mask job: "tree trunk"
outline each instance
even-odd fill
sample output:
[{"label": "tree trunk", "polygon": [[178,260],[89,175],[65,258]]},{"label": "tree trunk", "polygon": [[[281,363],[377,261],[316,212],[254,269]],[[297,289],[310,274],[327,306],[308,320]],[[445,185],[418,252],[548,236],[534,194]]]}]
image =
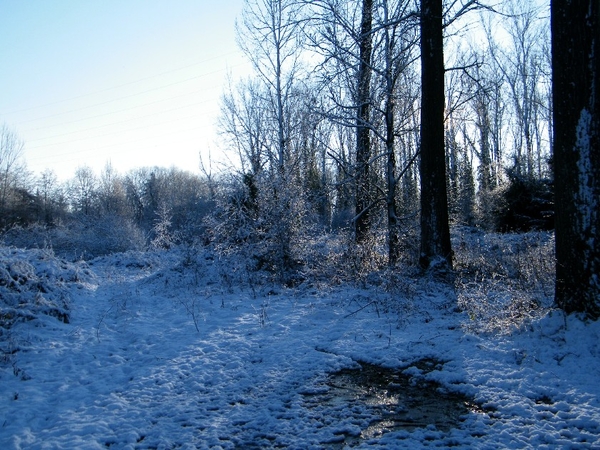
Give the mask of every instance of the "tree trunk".
[{"label": "tree trunk", "polygon": [[421,159],[420,164],[421,186],[421,242],[420,265],[424,268],[429,268],[432,264],[442,262],[451,269],[452,261],[448,217],[444,141],[444,68],[443,53],[442,0],[421,0],[421,71],[422,81],[421,134]]},{"label": "tree trunk", "polygon": [[370,212],[370,172],[369,168],[371,155],[371,149],[369,123],[370,119],[370,82],[371,78],[372,28],[372,18],[373,0],[363,0],[362,9],[361,32],[359,46],[360,57],[358,75],[357,104],[356,147],[356,163],[357,171],[356,175],[355,226],[355,238],[357,243],[362,243],[369,233],[371,223]]},{"label": "tree trunk", "polygon": [[555,300],[557,305],[568,313],[583,312],[596,320],[600,315],[600,83],[599,68],[600,36],[600,3],[596,0],[583,0],[576,2],[568,0],[553,0],[551,6],[554,125],[554,152],[556,227],[556,281]]},{"label": "tree trunk", "polygon": [[[396,80],[398,75],[394,69],[394,51],[395,35],[390,36],[390,30],[386,27],[384,31],[384,44],[385,66],[384,76],[385,82],[385,144],[387,156],[386,172],[387,184],[386,200],[388,225],[388,262],[389,266],[393,266],[398,262],[400,255],[400,237],[399,237],[396,195],[398,181],[396,177],[397,167],[395,145],[395,111],[396,107],[395,94]],[[388,1],[382,2],[384,18],[384,23],[387,25],[390,19]]]},{"label": "tree trunk", "polygon": [[[395,140],[394,129],[394,100],[392,91],[388,90],[387,95],[385,112],[386,130],[386,141],[387,163],[386,167],[387,187],[387,194],[386,199],[388,223],[388,262],[390,266],[394,266],[398,261],[400,254],[400,239],[398,229],[398,222],[396,198],[396,190],[397,185],[396,172]],[[387,77],[391,77],[390,72]]]}]

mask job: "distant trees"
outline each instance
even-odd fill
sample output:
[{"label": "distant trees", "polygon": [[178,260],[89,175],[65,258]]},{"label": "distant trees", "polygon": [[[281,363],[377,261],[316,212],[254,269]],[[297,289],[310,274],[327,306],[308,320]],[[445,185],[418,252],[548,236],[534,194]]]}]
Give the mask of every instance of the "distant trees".
[{"label": "distant trees", "polygon": [[82,166],[77,169],[74,177],[69,184],[69,188],[68,188],[72,211],[79,213],[85,216],[91,215],[94,211],[97,205],[96,201],[97,193],[97,182],[96,177],[92,169],[88,166]]},{"label": "distant trees", "polygon": [[551,8],[552,20],[552,52],[554,119],[554,161],[556,209],[556,277],[555,298],[557,305],[567,312],[584,312],[594,319],[600,318],[600,4],[595,0],[574,2],[566,0],[552,0]]},{"label": "distant trees", "polygon": [[19,137],[17,133],[11,129],[5,123],[0,128],[0,227],[8,225],[15,222],[21,222],[29,220],[31,215],[32,199],[27,189],[27,172],[22,157],[24,143]]},{"label": "distant trees", "polygon": [[525,224],[529,223],[531,228],[552,226],[553,200],[545,196],[541,200],[546,205],[538,205],[534,208],[544,214],[527,217],[527,211],[512,203],[514,192],[525,186],[530,192],[552,186],[550,162],[552,158],[552,132],[551,77],[549,35],[549,22],[547,18],[547,10],[536,5],[510,0],[502,5],[506,15],[500,28],[507,36],[502,41],[498,39],[498,16],[492,13],[482,14],[482,23],[486,37],[486,45],[478,50],[477,58],[484,63],[471,72],[477,81],[477,93],[476,97],[478,116],[477,128],[486,132],[487,139],[475,153],[479,161],[480,172],[479,209],[481,218],[488,217],[488,224],[492,229],[507,230],[506,219],[512,215],[525,215],[518,228],[525,230]]},{"label": "distant trees", "polygon": [[110,215],[127,216],[127,210],[126,194],[123,179],[117,172],[109,161],[105,166],[100,175],[97,181],[97,197],[98,205],[103,214]]},{"label": "distant trees", "polygon": [[52,226],[58,221],[64,219],[67,209],[67,200],[64,187],[60,184],[56,175],[53,171],[46,169],[37,179],[35,183],[35,192],[40,204],[40,211],[38,216],[38,220],[47,226]]},{"label": "distant trees", "polygon": [[[465,1],[447,4],[444,20],[447,47],[451,49],[446,55],[446,98],[445,121],[448,191],[451,223],[482,226],[487,229],[506,231],[504,219],[514,213],[511,199],[513,181],[533,186],[552,186],[550,166],[552,148],[549,49],[547,11],[538,6],[512,0],[508,0],[490,10],[476,1]],[[544,220],[523,220],[534,228],[552,221],[552,199],[545,199]]]},{"label": "distant trees", "polygon": [[[82,166],[77,169],[72,179],[60,183],[53,171],[45,170],[36,180],[26,182],[21,179],[28,174],[12,174],[11,182],[8,187],[0,231],[7,242],[16,245],[40,246],[52,245],[56,251],[70,257],[92,256],[131,249],[140,249],[146,246],[164,247],[166,243],[180,243],[206,239],[206,229],[203,220],[213,207],[213,195],[206,179],[188,172],[173,168],[138,168],[124,175],[120,174],[108,163],[98,175],[90,167]],[[22,180],[15,184],[14,179]]]},{"label": "distant trees", "polygon": [[545,118],[549,107],[544,89],[549,90],[549,73],[548,60],[543,53],[550,50],[544,44],[548,39],[548,31],[547,22],[540,22],[540,9],[532,5],[521,2],[509,1],[506,6],[508,20],[505,29],[509,37],[507,47],[501,48],[494,40],[490,22],[486,24],[490,55],[503,78],[503,82],[507,88],[506,99],[512,110],[510,132],[513,150],[512,158],[513,169],[518,176],[537,177],[547,176],[548,146],[543,144],[544,129],[548,124]]}]

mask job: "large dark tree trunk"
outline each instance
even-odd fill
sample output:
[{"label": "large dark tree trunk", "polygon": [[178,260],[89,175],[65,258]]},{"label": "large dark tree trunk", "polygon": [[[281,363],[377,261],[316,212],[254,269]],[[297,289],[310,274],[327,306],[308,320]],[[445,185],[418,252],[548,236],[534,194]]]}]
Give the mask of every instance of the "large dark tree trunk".
[{"label": "large dark tree trunk", "polygon": [[420,263],[423,268],[428,268],[433,263],[441,262],[451,268],[452,260],[448,218],[444,141],[444,72],[443,49],[442,0],[421,0],[421,50],[422,96],[421,119],[421,156],[420,165],[421,187],[421,244]]},{"label": "large dark tree trunk", "polygon": [[370,120],[370,95],[372,36],[372,18],[373,0],[363,0],[362,9],[361,32],[359,46],[359,52],[360,58],[358,74],[357,101],[356,156],[356,171],[355,234],[357,243],[363,242],[369,232],[371,223],[370,212],[370,169],[371,149],[369,124]]},{"label": "large dark tree trunk", "polygon": [[556,283],[555,300],[558,306],[567,312],[585,312],[592,318],[600,318],[600,78],[599,74],[600,30],[600,2],[596,0],[553,0],[551,4],[554,129],[554,145],[556,253]]}]

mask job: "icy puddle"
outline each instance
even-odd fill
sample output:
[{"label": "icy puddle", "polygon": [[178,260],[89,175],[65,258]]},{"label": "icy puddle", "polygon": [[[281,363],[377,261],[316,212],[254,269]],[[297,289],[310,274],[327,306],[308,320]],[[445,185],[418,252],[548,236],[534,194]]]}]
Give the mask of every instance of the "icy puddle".
[{"label": "icy puddle", "polygon": [[[415,377],[396,369],[390,369],[366,363],[360,361],[361,368],[345,369],[330,375],[322,387],[313,393],[304,394],[305,406],[310,409],[319,411],[321,417],[342,418],[345,424],[334,433],[335,437],[327,443],[331,445],[337,443],[341,446],[351,446],[360,444],[364,440],[376,439],[387,432],[402,430],[411,431],[417,428],[432,426],[443,432],[459,426],[466,414],[479,409],[470,399],[463,395],[444,391],[438,384]],[[442,367],[442,362],[427,359],[411,364],[423,374]]]}]

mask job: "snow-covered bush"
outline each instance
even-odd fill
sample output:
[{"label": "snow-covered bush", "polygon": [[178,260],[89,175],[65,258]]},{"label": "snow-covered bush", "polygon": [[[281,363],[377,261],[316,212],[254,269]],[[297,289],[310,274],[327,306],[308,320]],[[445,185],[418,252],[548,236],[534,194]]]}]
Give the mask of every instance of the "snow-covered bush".
[{"label": "snow-covered bush", "polygon": [[93,280],[93,275],[84,263],[71,263],[58,258],[49,250],[30,250],[18,249],[0,246],[0,350],[4,356],[15,351],[7,347],[7,337],[15,322],[35,320],[41,314],[54,317],[65,323],[69,323],[69,284],[87,282]]},{"label": "snow-covered bush", "polygon": [[246,175],[239,178],[233,178],[218,200],[214,213],[209,215],[205,220],[210,241],[219,255],[230,257],[235,255],[239,265],[237,273],[266,272],[285,284],[294,283],[304,263],[303,246],[305,239],[313,230],[307,218],[308,206],[304,195],[294,183],[285,184],[267,179]]},{"label": "snow-covered bush", "polygon": [[357,282],[365,287],[369,278],[375,273],[385,268],[387,261],[386,255],[385,238],[383,231],[378,233],[373,233],[366,237],[361,244],[356,244],[353,233],[349,230],[340,234],[341,244],[340,252],[336,258],[329,259],[334,264],[338,277],[346,281],[353,281]]},{"label": "snow-covered bush", "polygon": [[145,238],[140,229],[130,221],[121,217],[108,215],[103,217],[83,216],[50,227],[37,224],[26,227],[14,227],[6,231],[2,236],[2,241],[4,245],[22,248],[36,248],[41,249],[50,248],[58,255],[72,260],[79,259],[90,259],[98,256],[130,250],[139,250],[145,248]]},{"label": "snow-covered bush", "polygon": [[169,249],[176,243],[176,236],[172,229],[172,219],[171,212],[167,206],[163,203],[157,212],[157,216],[152,230],[153,236],[150,244],[152,248],[159,249]]}]

